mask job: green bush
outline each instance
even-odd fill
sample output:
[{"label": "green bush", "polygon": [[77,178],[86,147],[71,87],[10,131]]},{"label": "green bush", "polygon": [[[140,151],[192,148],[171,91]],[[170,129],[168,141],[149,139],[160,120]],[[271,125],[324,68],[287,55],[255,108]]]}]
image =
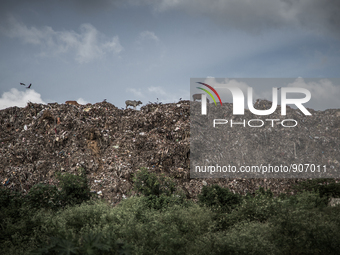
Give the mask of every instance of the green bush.
[{"label": "green bush", "polygon": [[186,208],[182,206],[173,206],[169,207],[165,210],[150,210],[145,208],[143,197],[135,197],[123,201],[118,208],[115,209],[110,217],[112,222],[117,222],[116,231],[117,235],[133,246],[134,254],[211,254],[211,249],[210,242],[215,237],[210,234],[210,230],[213,226],[212,214],[209,209],[200,207],[194,204]]},{"label": "green bush", "polygon": [[59,190],[56,186],[47,184],[40,183],[35,185],[31,188],[26,196],[21,196],[14,192],[7,191],[3,191],[0,194],[2,202],[4,205],[9,203],[9,199],[13,200],[11,203],[13,208],[13,204],[19,201],[31,209],[51,209],[56,210],[69,205],[81,204],[81,203],[89,200],[92,195],[89,188],[87,180],[86,175],[83,173],[79,175],[73,175],[68,173],[62,174],[58,173],[57,177],[59,181]]},{"label": "green bush", "polygon": [[3,220],[9,217],[15,218],[13,219],[18,218],[20,214],[20,210],[19,210],[22,206],[24,202],[24,200],[22,196],[19,192],[13,191],[3,187],[0,187],[0,209],[1,207],[0,214],[0,230],[3,226]]},{"label": "green bush", "polygon": [[186,201],[186,200],[183,195],[174,195],[168,196],[164,194],[159,195],[161,196],[151,195],[142,198],[147,208],[158,210],[161,210],[166,209],[171,206],[177,205],[181,205],[185,207],[189,206],[191,202]]},{"label": "green bush", "polygon": [[199,203],[203,205],[207,206],[219,212],[229,212],[233,209],[239,204],[240,204],[242,200],[241,195],[232,193],[228,188],[223,188],[217,185],[213,185],[209,187],[204,185],[201,192],[198,196]]},{"label": "green bush", "polygon": [[49,210],[57,211],[69,205],[73,205],[80,204],[85,201],[89,200],[91,196],[85,174],[79,176],[68,174],[58,176],[60,187],[60,191],[54,186],[46,184],[38,184],[33,186],[29,191],[27,195],[23,195],[18,192],[12,191],[1,187],[0,190],[0,254],[12,254],[14,250],[21,255],[27,248],[36,246],[40,241],[36,240],[44,240],[48,237],[41,237],[42,232],[37,230],[41,227],[40,218],[35,218],[35,215],[42,209],[44,214],[48,215]]},{"label": "green bush", "polygon": [[[259,190],[254,197],[247,197],[229,213],[214,213],[208,208],[192,204],[186,208],[181,205],[175,205],[166,207],[162,206],[163,210],[150,210],[145,201],[152,196],[135,197],[123,200],[118,207],[112,208],[104,203],[98,202],[92,204],[84,203],[79,206],[70,207],[49,216],[45,213],[41,214],[47,219],[41,228],[46,230],[45,235],[57,237],[61,240],[70,240],[70,245],[77,248],[85,254],[81,242],[83,236],[100,234],[99,244],[109,245],[112,252],[117,251],[116,240],[123,240],[124,249],[130,248],[131,254],[320,254],[325,253],[334,255],[339,247],[340,230],[340,208],[321,207],[319,194],[306,192],[284,199],[271,197]],[[215,228],[219,222],[219,218],[215,215],[226,216],[225,221],[229,223],[229,228],[224,230]],[[47,242],[54,245],[49,252],[61,245]]]},{"label": "green bush", "polygon": [[[336,254],[340,248],[340,207],[325,207],[318,193],[304,192],[293,196],[282,198],[276,198],[271,196],[270,192],[259,189],[255,196],[247,196],[228,213],[218,212],[211,207],[203,206],[192,203],[185,207],[177,196],[155,195],[128,198],[122,201],[118,206],[114,208],[102,201],[90,201],[74,206],[69,205],[60,210],[20,210],[20,217],[15,224],[7,225],[6,232],[9,237],[0,246],[0,254],[27,254],[34,249],[34,254]],[[221,222],[226,224],[226,228],[220,228]]]},{"label": "green bush", "polygon": [[0,207],[3,208],[9,207],[10,205],[21,204],[22,202],[21,196],[19,192],[13,191],[6,188],[2,186],[0,186]]},{"label": "green bush", "polygon": [[82,171],[80,175],[74,175],[67,173],[63,174],[59,173],[58,172],[57,177],[59,181],[59,187],[61,188],[60,197],[60,201],[63,206],[69,205],[80,204],[85,201],[91,200],[90,199],[92,195],[89,188],[88,183],[86,176],[85,171],[81,169]]},{"label": "green bush", "polygon": [[[183,196],[179,196],[162,189],[163,184],[156,175],[156,180],[159,184],[159,192],[146,196],[134,197],[123,200],[116,208],[100,200],[92,200],[76,205],[77,199],[63,207],[64,200],[54,200],[56,192],[55,186],[38,185],[25,196],[0,188],[0,216],[0,254],[29,254],[34,250],[33,254],[214,254],[338,254],[340,247],[340,207],[326,207],[327,197],[321,197],[318,192],[302,192],[292,196],[273,197],[272,193],[261,188],[255,192],[255,196],[248,195],[241,197],[215,185],[203,188],[200,198],[199,205],[185,200]],[[66,175],[67,182],[81,179]],[[61,207],[57,210],[51,210],[51,203]],[[74,196],[74,192],[69,192],[69,196]],[[41,198],[41,207],[39,207],[39,198]]]},{"label": "green bush", "polygon": [[261,187],[255,192],[255,196],[249,195],[245,196],[237,206],[234,206],[234,209],[226,213],[222,213],[217,216],[215,221],[216,225],[216,230],[223,231],[234,227],[234,226],[243,222],[253,222],[264,223],[271,217],[275,215],[280,211],[281,205],[281,200],[278,198],[274,198],[270,190],[266,191]]},{"label": "green bush", "polygon": [[[265,190],[261,185],[258,189],[258,190],[255,191],[255,197],[265,197],[269,198],[269,199],[273,197],[273,194],[270,189]],[[249,194],[248,195],[249,197]]]},{"label": "green bush", "polygon": [[22,222],[22,217],[25,213],[29,213],[29,210],[25,209],[23,205],[24,205],[24,200],[21,194],[18,192],[7,189],[3,187],[0,187],[0,242],[0,246],[10,246],[12,242],[16,242],[13,239],[18,231],[22,232],[22,228],[26,225],[25,222]]},{"label": "green bush", "polygon": [[29,191],[26,197],[25,198],[25,204],[32,208],[37,209],[43,208],[48,209],[52,209],[54,210],[59,208],[61,204],[60,201],[60,193],[57,188],[56,186],[47,184],[35,184]]},{"label": "green bush", "polygon": [[[97,252],[93,254],[194,254],[193,251],[197,254],[208,254],[211,250],[211,246],[207,246],[214,237],[210,235],[210,228],[213,224],[211,213],[208,209],[193,205],[187,208],[180,206],[172,206],[165,210],[151,210],[145,207],[145,197],[134,197],[122,201],[119,206],[114,208],[102,202],[84,203],[78,206],[67,207],[56,212],[51,211],[45,212],[40,212],[35,216],[36,220],[40,219],[40,235],[36,243],[41,243],[36,250],[36,254],[59,254],[56,252],[69,252],[74,251],[74,254],[92,254],[86,250]],[[89,243],[90,248],[85,248],[85,243]],[[87,236],[90,241],[85,242]],[[110,250],[104,250],[110,246]]]},{"label": "green bush", "polygon": [[279,214],[285,213],[287,209],[288,211],[305,210],[317,208],[321,209],[325,207],[327,203],[327,199],[323,198],[320,198],[319,194],[314,192],[303,192],[293,196],[287,196],[273,197],[271,191],[264,191],[264,189],[260,187],[255,193],[254,197],[250,195],[245,196],[241,203],[233,210],[231,212],[219,215],[216,221],[219,230],[223,230],[228,229],[236,224],[244,221],[247,222],[256,222],[265,223],[271,218]]},{"label": "green bush", "polygon": [[283,200],[283,202],[282,206],[285,208],[291,208],[295,210],[304,209],[308,209],[321,208],[319,209],[326,207],[328,202],[328,198],[320,195],[318,191],[303,191],[293,196],[289,196],[287,199]]},{"label": "green bush", "polygon": [[337,182],[333,179],[321,178],[320,179],[316,179],[308,180],[302,182],[296,183],[298,184],[294,185],[293,189],[299,192],[304,191],[312,191],[319,192],[320,196],[328,198],[333,197],[337,198],[340,197],[340,183],[335,183]]},{"label": "green bush", "polygon": [[153,195],[155,196],[159,196],[162,194],[169,196],[173,194],[176,189],[175,186],[176,185],[172,178],[168,177],[167,177],[162,174],[158,177],[155,173],[150,173],[147,168],[142,168],[134,175],[133,179],[134,185],[134,190],[140,193],[145,196]]},{"label": "green bush", "polygon": [[90,232],[84,235],[79,235],[75,238],[69,239],[54,237],[50,238],[49,242],[42,247],[32,252],[32,254],[41,255],[48,254],[77,254],[81,255],[108,254],[129,254],[123,246],[124,244],[119,241],[114,241],[113,237],[105,237],[100,233],[96,233]]},{"label": "green bush", "polygon": [[272,232],[273,242],[277,247],[280,247],[282,254],[339,254],[340,244],[340,208],[308,208],[305,206],[298,206],[293,210],[288,210],[287,208],[281,213],[270,219],[270,223],[274,231]]},{"label": "green bush", "polygon": [[158,176],[154,173],[150,173],[146,168],[141,168],[141,170],[136,173],[133,178],[134,184],[133,189],[143,196],[141,199],[146,208],[160,210],[166,210],[168,207],[176,205],[189,206],[190,202],[187,201],[183,192],[177,191],[175,187],[176,185],[171,177],[167,177],[162,174]]},{"label": "green bush", "polygon": [[211,254],[217,254],[221,255],[226,254],[242,254],[246,255],[255,254],[264,254],[268,255],[272,254],[275,255],[282,254],[280,251],[280,247],[276,246],[272,234],[274,230],[272,226],[268,223],[250,222],[244,222],[246,221],[238,223],[231,228],[226,231],[216,233],[213,240],[214,244]]}]

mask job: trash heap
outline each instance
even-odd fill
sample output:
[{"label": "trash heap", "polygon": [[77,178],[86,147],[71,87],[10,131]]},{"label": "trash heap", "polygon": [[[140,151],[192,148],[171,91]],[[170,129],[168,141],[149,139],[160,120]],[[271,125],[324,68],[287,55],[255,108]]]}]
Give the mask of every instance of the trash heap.
[{"label": "trash heap", "polygon": [[[142,167],[147,167],[149,171],[173,177],[178,184],[178,188],[185,192],[188,198],[196,199],[201,190],[203,185],[218,184],[238,193],[253,192],[260,186],[271,189],[275,195],[285,191],[298,179],[229,179],[225,178],[205,179],[190,179],[190,101],[181,101],[169,104],[155,103],[149,103],[138,110],[128,109],[120,109],[105,101],[100,103],[83,105],[74,105],[51,103],[46,105],[29,103],[25,108],[12,107],[0,111],[0,181],[6,188],[19,190],[25,193],[35,184],[41,183],[57,184],[55,172],[67,172],[78,175],[80,168],[85,169],[90,183],[91,190],[114,205],[122,199],[134,194],[131,190],[133,174]],[[339,160],[340,110],[312,111],[317,117],[310,124],[308,135],[320,142],[328,144],[335,150],[332,165],[339,167]],[[241,130],[238,135],[246,138]],[[232,104],[226,104],[229,109]]]}]

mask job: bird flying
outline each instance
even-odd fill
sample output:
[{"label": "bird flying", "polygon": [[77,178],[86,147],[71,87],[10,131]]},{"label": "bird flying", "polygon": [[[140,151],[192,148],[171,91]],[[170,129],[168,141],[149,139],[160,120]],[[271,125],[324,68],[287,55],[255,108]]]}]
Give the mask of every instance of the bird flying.
[{"label": "bird flying", "polygon": [[23,83],[21,83],[19,84],[25,86],[25,84]]},{"label": "bird flying", "polygon": [[30,83],[31,84],[27,87],[25,87],[29,89],[30,88],[32,84]]}]

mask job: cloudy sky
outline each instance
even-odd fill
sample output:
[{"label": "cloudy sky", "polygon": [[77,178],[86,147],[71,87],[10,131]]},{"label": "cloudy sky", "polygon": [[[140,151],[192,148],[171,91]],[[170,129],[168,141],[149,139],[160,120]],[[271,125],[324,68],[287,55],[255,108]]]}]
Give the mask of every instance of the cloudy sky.
[{"label": "cloudy sky", "polygon": [[[128,99],[140,100],[145,104],[150,101],[177,102],[179,98],[190,99],[190,78],[208,77],[231,78],[317,78],[321,80],[312,84],[312,96],[322,98],[325,104],[315,104],[314,108],[340,108],[340,103],[336,101],[340,96],[340,84],[327,82],[326,78],[340,77],[340,0],[334,0],[133,0],[63,0],[57,1],[35,0],[2,0],[0,6],[0,109],[14,105],[25,106],[28,101],[40,103],[58,102],[63,103],[67,100],[76,100],[80,103],[107,101],[119,107],[124,107],[124,101]],[[19,83],[32,84],[31,89],[27,89]],[[258,96],[263,92],[257,90]]]}]

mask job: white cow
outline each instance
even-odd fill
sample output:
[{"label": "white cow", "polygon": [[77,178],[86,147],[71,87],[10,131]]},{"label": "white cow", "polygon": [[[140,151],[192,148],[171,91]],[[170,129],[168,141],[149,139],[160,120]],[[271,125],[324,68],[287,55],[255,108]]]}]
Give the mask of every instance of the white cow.
[{"label": "white cow", "polygon": [[143,103],[140,101],[132,100],[134,101],[130,100],[126,100],[125,102],[126,106],[126,110],[128,106],[133,106],[134,108],[135,109],[137,108],[135,107],[139,105]]}]

